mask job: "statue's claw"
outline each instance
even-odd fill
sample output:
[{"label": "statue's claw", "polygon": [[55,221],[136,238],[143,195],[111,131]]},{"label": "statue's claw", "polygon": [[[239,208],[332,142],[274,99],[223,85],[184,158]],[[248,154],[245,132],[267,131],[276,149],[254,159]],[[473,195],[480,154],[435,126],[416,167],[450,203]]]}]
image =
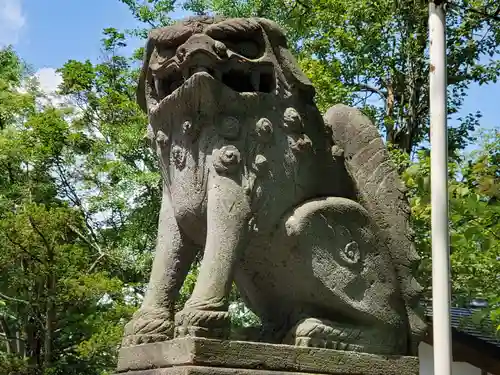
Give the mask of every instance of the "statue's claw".
[{"label": "statue's claw", "polygon": [[394,348],[397,344],[394,338],[377,328],[352,326],[347,324],[335,323],[328,320],[311,318],[307,318],[300,321],[292,328],[284,340],[285,344],[300,346],[326,348],[340,350],[384,354],[390,354],[394,352]]},{"label": "statue's claw", "polygon": [[229,338],[230,328],[230,319],[227,311],[214,311],[194,309],[185,309],[175,314],[175,337],[182,337],[186,336],[225,339]]},{"label": "statue's claw", "polygon": [[171,313],[165,309],[146,309],[144,310],[138,310],[134,315],[131,321],[126,324],[124,330],[124,335],[122,343],[122,347],[125,347],[142,344],[169,340],[173,338],[174,329],[173,318]]}]

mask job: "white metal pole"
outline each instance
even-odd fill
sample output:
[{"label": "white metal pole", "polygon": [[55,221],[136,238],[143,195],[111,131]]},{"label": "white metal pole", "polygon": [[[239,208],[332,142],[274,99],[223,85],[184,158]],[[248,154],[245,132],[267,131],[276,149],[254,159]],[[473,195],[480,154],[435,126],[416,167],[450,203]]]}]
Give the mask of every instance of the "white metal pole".
[{"label": "white metal pole", "polygon": [[449,239],[448,202],[447,133],[447,80],[446,57],[446,30],[444,1],[431,0],[429,4],[430,72],[430,132],[431,154],[431,230],[432,252],[432,286],[433,330],[434,375],[451,375],[452,352],[451,343],[450,312],[450,274]]}]

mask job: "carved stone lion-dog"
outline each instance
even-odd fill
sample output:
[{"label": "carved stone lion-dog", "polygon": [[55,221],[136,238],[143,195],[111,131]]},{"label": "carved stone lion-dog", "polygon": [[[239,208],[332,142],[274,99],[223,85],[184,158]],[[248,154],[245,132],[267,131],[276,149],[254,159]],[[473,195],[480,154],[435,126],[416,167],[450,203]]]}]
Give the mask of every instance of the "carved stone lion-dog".
[{"label": "carved stone lion-dog", "polygon": [[[403,185],[376,128],[358,110],[342,105],[333,106],[322,118],[314,102],[314,89],[288,49],[285,36],[276,23],[260,18],[235,19],[196,17],[150,32],[138,89],[138,102],[149,117],[148,137],[159,158],[164,187],[159,221],[157,247],[149,284],[142,306],[125,328],[124,346],[166,340],[187,335],[214,338],[227,338],[229,324],[228,295],[234,281],[244,301],[262,319],[262,341],[385,354],[413,354],[426,328],[418,309],[421,288],[412,274],[418,261],[409,224],[409,206],[405,198]],[[174,315],[174,306],[181,286],[194,259],[201,250],[203,255],[194,291],[182,310]]]}]

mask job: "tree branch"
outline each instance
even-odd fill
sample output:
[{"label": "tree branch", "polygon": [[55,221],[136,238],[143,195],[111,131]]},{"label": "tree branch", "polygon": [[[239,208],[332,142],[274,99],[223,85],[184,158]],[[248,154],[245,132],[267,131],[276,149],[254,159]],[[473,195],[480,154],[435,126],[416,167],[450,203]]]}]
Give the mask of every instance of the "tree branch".
[{"label": "tree branch", "polygon": [[0,292],[0,298],[9,301],[16,302],[24,304],[31,304],[27,301],[23,300],[13,297],[8,296]]},{"label": "tree branch", "polygon": [[96,250],[99,255],[97,258],[90,267],[88,271],[90,273],[93,271],[98,264],[104,257],[108,256],[100,247],[99,245],[88,240],[78,229],[71,225],[68,225],[68,228],[73,232],[83,241],[88,245],[95,250]]},{"label": "tree branch", "polygon": [[19,338],[15,336],[9,336],[4,333],[0,332],[0,339],[2,338],[6,340],[15,340],[23,342],[26,342],[26,340]]},{"label": "tree branch", "polygon": [[7,233],[6,235],[7,239],[14,245],[19,247],[19,248],[31,258],[36,261],[42,264],[43,264],[42,260],[36,256],[30,253],[26,247],[12,239]]},{"label": "tree branch", "polygon": [[[80,198],[65,176],[65,172],[62,168],[58,159],[55,164],[57,168],[59,176],[64,187],[67,191],[68,198],[72,201],[74,205],[79,207],[83,210],[82,202]],[[89,218],[84,212],[83,215],[84,219],[87,229],[88,227],[89,232],[95,243],[97,243],[97,236],[93,229],[91,223],[89,222]]]},{"label": "tree branch", "polygon": [[84,236],[77,228],[72,225],[68,224],[67,227],[74,233],[83,241],[88,245],[95,250],[100,254],[103,254],[103,252],[99,245],[95,243],[93,243]]},{"label": "tree branch", "polygon": [[500,16],[497,15],[500,13],[500,7],[496,10],[494,14],[490,14],[484,11],[479,10],[471,7],[468,7],[451,2],[446,3],[452,7],[454,7],[459,8],[467,12],[467,11],[481,16],[489,20],[500,21]]},{"label": "tree branch", "polygon": [[[7,338],[11,336],[12,336],[6,320],[4,316],[0,316],[0,327]],[[7,339],[7,353],[14,353],[16,352],[16,348],[14,344],[12,339]]]},{"label": "tree branch", "polygon": [[355,90],[360,91],[365,91],[378,94],[380,96],[385,99],[387,99],[387,93],[381,90],[369,85],[365,84],[355,83],[357,84],[351,84],[351,85]]},{"label": "tree branch", "polygon": [[88,273],[92,273],[95,268],[104,257],[108,255],[104,253],[103,253],[99,255],[99,256],[93,263],[90,267],[88,271]]},{"label": "tree branch", "polygon": [[52,251],[52,248],[47,240],[43,234],[39,229],[36,224],[32,216],[30,214],[29,217],[28,216],[31,225],[35,232],[38,234],[48,251]]}]

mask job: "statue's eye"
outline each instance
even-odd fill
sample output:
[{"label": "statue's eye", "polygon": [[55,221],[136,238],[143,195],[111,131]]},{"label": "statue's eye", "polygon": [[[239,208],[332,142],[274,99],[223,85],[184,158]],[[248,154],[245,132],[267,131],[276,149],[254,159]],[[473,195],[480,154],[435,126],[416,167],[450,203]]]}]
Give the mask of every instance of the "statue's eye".
[{"label": "statue's eye", "polygon": [[167,48],[161,48],[157,51],[159,59],[163,60],[167,60],[171,58],[175,55],[176,48],[174,47],[171,47]]},{"label": "statue's eye", "polygon": [[227,40],[223,42],[226,44],[227,48],[238,54],[250,59],[254,59],[259,58],[262,54],[262,50],[261,46],[255,40],[251,40],[229,41]]}]

